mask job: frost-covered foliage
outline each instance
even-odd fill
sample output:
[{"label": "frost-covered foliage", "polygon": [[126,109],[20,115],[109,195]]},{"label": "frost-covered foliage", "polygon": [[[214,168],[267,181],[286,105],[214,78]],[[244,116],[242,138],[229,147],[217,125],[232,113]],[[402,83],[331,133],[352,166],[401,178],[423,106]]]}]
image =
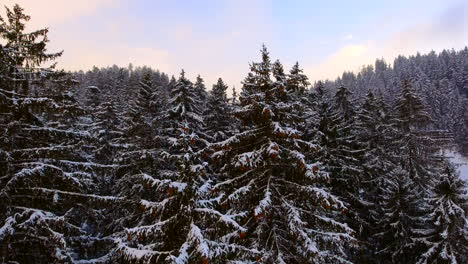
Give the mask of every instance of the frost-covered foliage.
[{"label": "frost-covered foliage", "polygon": [[330,174],[330,185],[332,193],[340,197],[349,209],[344,216],[339,217],[358,232],[364,224],[357,210],[362,206],[363,202],[360,193],[361,189],[362,175],[361,157],[362,153],[360,145],[356,139],[356,118],[354,107],[350,101],[349,91],[343,87],[331,98],[327,96],[321,86],[318,86],[310,100],[313,100],[312,108],[318,113],[307,120],[313,124],[308,125],[309,129],[307,133],[311,133],[311,128],[315,128],[316,132],[312,133],[311,138],[316,141],[321,148],[317,157],[319,161],[323,163],[324,167]]},{"label": "frost-covered foliage", "polygon": [[432,156],[435,154],[434,141],[425,134],[423,130],[431,121],[430,117],[427,112],[427,107],[423,102],[421,98],[416,94],[409,81],[405,81],[396,102],[395,107],[396,124],[399,130],[399,137],[396,142],[399,146],[399,153],[403,168],[409,173],[411,179],[423,189],[431,184],[434,167],[430,164]]},{"label": "frost-covered foliage", "polygon": [[434,263],[448,263],[452,264],[459,263],[466,263],[468,260],[468,220],[467,215],[468,202],[466,190],[467,184],[457,176],[452,167],[447,167],[431,190],[430,196],[427,199],[429,205],[427,218],[427,225],[425,225],[423,242],[427,249],[419,258],[417,262],[421,264]]},{"label": "frost-covered foliage", "polygon": [[82,259],[92,259],[102,257],[105,253],[105,244],[99,234],[99,204],[105,203],[107,199],[97,196],[98,191],[94,187],[98,180],[97,175],[102,166],[94,164],[86,148],[90,141],[90,133],[79,129],[78,116],[84,112],[76,103],[68,90],[70,82],[64,74],[51,68],[38,68],[43,64],[58,57],[60,53],[46,53],[47,30],[40,30],[29,33],[24,32],[24,22],[30,19],[17,4],[12,10],[7,9],[7,21],[1,20],[0,35],[7,44],[1,46],[2,54],[0,84],[1,139],[0,144],[1,153],[0,170],[0,199],[2,203],[0,210],[0,253],[2,261],[17,261],[21,263],[64,263]]},{"label": "frost-covered foliage", "polygon": [[[128,111],[137,111],[135,106],[140,97],[144,96],[142,88],[150,93],[158,90],[158,99],[165,100],[168,96],[168,89],[169,77],[165,74],[147,67],[135,67],[131,64],[127,67],[119,67],[115,65],[110,67],[102,68],[93,67],[90,71],[82,72],[83,71],[73,73],[74,78],[80,82],[73,89],[79,102],[86,104],[89,98],[87,92],[89,87],[96,87],[100,90],[99,99],[105,102],[107,98],[116,103],[118,111],[124,113]],[[156,105],[156,109],[164,105]]]},{"label": "frost-covered foliage", "polygon": [[382,185],[382,192],[379,198],[381,199],[379,203],[381,212],[380,218],[377,223],[380,229],[375,235],[375,241],[379,241],[376,247],[376,254],[380,256],[381,263],[414,263],[421,250],[418,240],[421,234],[418,230],[424,225],[424,204],[422,200],[422,196],[410,178],[408,172],[400,169],[395,169]]},{"label": "frost-covered foliage", "polygon": [[374,64],[366,66],[356,73],[346,72],[334,81],[325,82],[326,87],[333,90],[342,85],[349,88],[356,98],[361,98],[370,91],[379,96],[383,96],[386,101],[393,102],[401,91],[401,83],[405,80],[412,80],[414,90],[420,95],[425,104],[429,106],[427,112],[434,121],[431,125],[432,129],[447,130],[454,134],[455,141],[460,149],[468,155],[466,121],[462,118],[466,111],[466,98],[468,98],[468,46],[460,50],[447,49],[437,53],[433,51],[426,54],[418,53],[412,56],[399,56],[390,63],[378,58]]},{"label": "frost-covered foliage", "polygon": [[206,87],[203,79],[199,74],[196,79],[196,81],[193,88],[194,88],[195,94],[198,100],[199,100],[200,106],[199,106],[201,111],[203,112],[205,110],[207,101],[209,95],[207,91],[206,92]]},{"label": "frost-covered foliage", "polygon": [[[457,116],[456,120],[460,121],[458,126],[460,131],[459,136],[464,139],[468,138],[468,96],[464,99],[461,113]],[[462,152],[464,153],[468,153],[468,143],[467,141],[463,141],[461,142],[462,148]]]},{"label": "frost-covered foliage", "polygon": [[[353,231],[346,225],[336,220],[336,215],[346,208],[340,200],[329,192],[328,185],[329,175],[323,170],[322,165],[316,158],[319,146],[313,143],[301,140],[301,132],[296,129],[300,119],[297,112],[301,106],[296,102],[292,101],[287,76],[281,76],[281,71],[272,71],[272,67],[267,49],[262,48],[262,62],[251,64],[251,70],[244,81],[242,93],[240,97],[240,108],[234,115],[240,120],[244,129],[227,140],[213,144],[211,158],[213,162],[224,164],[220,171],[219,181],[215,186],[223,195],[220,203],[226,213],[242,216],[237,222],[246,230],[233,235],[230,242],[238,247],[251,248],[250,256],[246,253],[242,256],[252,261],[256,260],[268,263],[346,262],[345,250],[355,239],[350,235]],[[271,79],[272,73],[276,78],[276,82]],[[277,62],[275,68],[279,69]]]},{"label": "frost-covered foliage", "polygon": [[235,124],[234,120],[232,116],[232,108],[229,104],[226,92],[228,87],[220,77],[217,82],[213,87],[209,95],[205,112],[205,117],[206,133],[208,136],[210,142],[215,142],[224,140],[231,136],[235,129]]},{"label": "frost-covered foliage", "polygon": [[109,67],[68,75],[49,66],[61,53],[47,53],[47,29],[26,33],[24,22],[30,19],[16,5],[0,23],[0,262],[11,263],[416,263],[466,263],[468,241],[466,184],[458,178],[439,150],[454,140],[460,147],[468,145],[468,101],[461,99],[466,90],[467,50],[397,59],[393,68],[378,60],[375,69],[365,68],[358,76],[348,72],[336,82],[317,82],[313,88],[297,62],[286,72],[280,61],[271,62],[266,48],[261,49],[262,61],[251,64],[239,97],[233,87],[231,99],[226,93],[229,87],[220,79],[208,93],[201,75],[193,82],[182,72],[178,79],[146,67]]},{"label": "frost-covered foliage", "polygon": [[388,179],[387,175],[392,175],[394,170],[398,167],[395,139],[397,129],[393,124],[391,116],[389,112],[390,107],[384,102],[382,98],[376,98],[371,91],[366,96],[365,100],[357,110],[356,131],[357,140],[362,148],[362,159],[359,190],[359,198],[361,202],[356,209],[357,216],[360,221],[352,221],[356,226],[351,225],[358,230],[358,238],[364,242],[356,255],[356,262],[367,262],[371,261],[376,253],[373,236],[377,232],[379,232],[378,227],[374,223],[381,220],[381,209],[380,205],[385,183]]},{"label": "frost-covered foliage", "polygon": [[204,124],[202,113],[203,113],[204,102],[200,96],[202,88],[201,87],[202,82],[199,77],[197,84],[195,88],[191,81],[187,79],[183,70],[182,71],[179,78],[175,84],[171,88],[171,92],[169,102],[169,106],[167,110],[163,126],[164,131],[163,135],[167,136],[166,141],[171,145],[175,142],[176,138],[171,138],[171,136],[177,137],[179,133],[178,131],[186,125],[188,129],[195,132],[194,136],[196,140],[202,139]]},{"label": "frost-covered foliage", "polygon": [[200,136],[203,120],[200,114],[200,106],[196,90],[182,72],[181,76],[172,88],[170,102],[174,107],[168,109],[163,120],[164,127],[157,139],[163,141],[161,152],[155,153],[162,158],[159,168],[144,172],[146,168],[140,168],[141,173],[123,176],[121,195],[133,200],[132,204],[137,211],[131,211],[123,218],[118,220],[123,228],[117,235],[117,244],[115,259],[129,262],[144,263],[189,263],[223,259],[237,248],[231,245],[220,235],[223,229],[241,232],[246,230],[235,221],[240,216],[220,212],[217,208],[221,197],[213,187],[213,180],[207,169],[208,164],[200,159],[200,147],[204,145]]},{"label": "frost-covered foliage", "polygon": [[355,117],[354,108],[349,100],[348,92],[346,88],[342,87],[332,100],[324,95],[323,90],[318,89],[316,95],[318,118],[317,134],[315,132],[315,138],[320,145],[324,147],[320,157],[322,161],[333,175],[332,183],[337,192],[355,197],[359,187],[362,168],[360,168],[360,157],[361,153],[359,143],[356,139]]}]

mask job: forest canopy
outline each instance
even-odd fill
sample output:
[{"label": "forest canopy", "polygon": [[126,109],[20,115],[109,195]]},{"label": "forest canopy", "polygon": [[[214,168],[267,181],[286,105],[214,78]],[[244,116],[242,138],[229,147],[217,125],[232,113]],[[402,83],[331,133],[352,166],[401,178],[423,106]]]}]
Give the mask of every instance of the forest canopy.
[{"label": "forest canopy", "polygon": [[468,155],[468,48],[397,58],[391,66],[381,59],[357,73],[347,72],[335,81],[310,81],[298,62],[288,70],[262,45],[258,61],[250,63],[240,91],[228,92],[229,87],[221,78],[208,90],[201,75],[190,81],[183,69],[176,77],[147,67],[109,67],[77,72],[58,70],[56,64],[62,53],[48,52],[48,29],[25,31],[29,18],[19,5],[6,9],[6,16],[0,18],[0,214],[0,262],[5,263],[419,263],[468,263],[467,184],[443,154],[450,148]]}]

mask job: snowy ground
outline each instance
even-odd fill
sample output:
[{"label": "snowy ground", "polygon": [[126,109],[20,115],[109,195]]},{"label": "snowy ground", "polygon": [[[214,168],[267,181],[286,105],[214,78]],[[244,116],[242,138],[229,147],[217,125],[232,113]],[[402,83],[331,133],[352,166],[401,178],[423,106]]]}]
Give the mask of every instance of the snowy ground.
[{"label": "snowy ground", "polygon": [[468,181],[468,157],[465,157],[460,154],[460,153],[452,151],[448,151],[450,152],[446,152],[447,157],[449,157],[450,161],[456,165],[460,173],[461,178],[466,179],[464,180]]}]

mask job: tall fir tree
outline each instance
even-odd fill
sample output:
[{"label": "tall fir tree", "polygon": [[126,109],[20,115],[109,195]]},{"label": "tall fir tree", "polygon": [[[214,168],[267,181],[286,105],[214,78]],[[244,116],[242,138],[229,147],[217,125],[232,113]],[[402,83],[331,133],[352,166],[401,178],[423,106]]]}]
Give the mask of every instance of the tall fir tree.
[{"label": "tall fir tree", "polygon": [[300,95],[298,96],[303,95],[310,84],[308,78],[303,72],[303,71],[300,67],[298,62],[296,62],[290,71],[288,77],[288,89],[295,94]]},{"label": "tall fir tree", "polygon": [[232,91],[232,95],[231,100],[230,100],[232,105],[236,105],[238,102],[238,96],[235,86],[233,86]]},{"label": "tall fir tree", "polygon": [[207,102],[209,95],[208,97],[208,92],[206,91],[206,87],[203,78],[199,75],[198,75],[194,84],[194,88],[196,96],[200,103],[201,111],[203,112],[205,109]]},{"label": "tall fir tree", "polygon": [[[221,171],[220,182],[214,186],[223,193],[221,204],[229,214],[239,216],[238,223],[246,228],[245,232],[237,233],[237,237],[231,237],[231,244],[251,248],[250,253],[243,253],[244,259],[252,261],[256,256],[258,261],[269,263],[287,263],[346,262],[344,253],[346,245],[354,239],[350,236],[351,229],[336,220],[337,211],[344,209],[342,202],[330,193],[327,187],[328,174],[320,169],[321,165],[314,157],[319,146],[300,139],[301,133],[294,128],[299,120],[295,110],[299,105],[291,101],[285,82],[280,78],[275,81],[271,80],[272,73],[278,76],[278,72],[273,72],[268,52],[263,46],[261,63],[251,63],[251,70],[243,84],[243,89],[240,99],[240,108],[235,115],[243,124],[244,130],[225,141],[213,145],[215,152],[211,155],[215,161],[225,164]],[[281,68],[276,64],[275,69]]]},{"label": "tall fir tree", "polygon": [[460,134],[456,136],[460,139],[458,140],[461,141],[461,152],[465,154],[466,155],[468,155],[468,140],[465,139],[468,138],[468,98],[465,98],[462,102],[460,109],[458,121],[457,127],[459,127]]},{"label": "tall fir tree", "polygon": [[231,108],[228,102],[226,91],[228,87],[220,77],[217,82],[213,87],[209,96],[207,106],[205,112],[206,134],[208,135],[210,142],[216,142],[224,140],[231,136],[232,131],[234,126],[232,117]]},{"label": "tall fir tree", "polygon": [[409,173],[412,180],[422,188],[429,186],[433,178],[433,169],[430,163],[431,157],[434,153],[433,143],[431,138],[424,134],[424,130],[432,120],[427,112],[427,107],[422,100],[419,95],[415,93],[410,81],[404,81],[403,86],[395,104],[395,109],[396,123],[399,133],[399,139],[397,143],[400,147],[399,151],[401,166]]},{"label": "tall fir tree", "polygon": [[62,54],[48,51],[48,29],[26,32],[28,17],[16,4],[0,20],[0,261],[7,263],[366,263],[468,263],[467,185],[437,151],[453,137],[462,151],[468,154],[468,77],[468,48],[397,58],[391,66],[381,59],[357,73],[347,72],[335,81],[319,81],[308,91],[309,81],[297,62],[286,72],[279,60],[272,63],[266,48],[262,48],[262,62],[251,64],[239,98],[234,88],[231,98],[227,99],[226,84],[220,78],[209,94],[200,75],[193,84],[182,72],[178,79],[146,67],[108,67],[69,75],[55,69],[55,60]]},{"label": "tall fir tree", "polygon": [[315,117],[312,115],[309,123],[314,122],[317,130],[312,138],[322,147],[318,158],[324,165],[326,169],[330,174],[331,192],[341,198],[349,208],[344,216],[340,218],[357,231],[361,231],[367,224],[361,216],[360,212],[365,203],[361,195],[362,171],[361,161],[362,149],[356,138],[355,131],[356,127],[354,106],[352,106],[349,98],[350,94],[346,88],[342,87],[338,90],[333,98],[328,98],[320,86],[319,89],[312,99],[317,101],[315,105],[317,113]]},{"label": "tall fir tree", "polygon": [[105,96],[100,104],[89,110],[92,114],[92,123],[88,126],[95,142],[94,147],[94,158],[97,163],[106,164],[112,164],[117,162],[116,159],[118,152],[124,148],[124,139],[123,141],[124,133],[123,126],[124,120],[118,111],[112,98]]},{"label": "tall fir tree", "polygon": [[356,131],[357,139],[362,144],[363,150],[362,163],[362,175],[359,195],[363,202],[360,207],[356,208],[361,219],[363,219],[362,224],[359,229],[358,238],[362,241],[361,248],[357,253],[355,262],[368,262],[375,261],[375,248],[374,246],[376,239],[372,236],[379,231],[378,225],[372,224],[381,220],[383,213],[380,206],[383,194],[383,187],[392,172],[398,165],[394,160],[395,147],[392,143],[395,130],[389,114],[389,108],[385,103],[382,98],[376,98],[372,92],[368,92],[362,105],[357,111]]},{"label": "tall fir tree", "polygon": [[468,259],[468,214],[466,210],[468,205],[467,192],[467,183],[458,177],[457,173],[453,167],[448,166],[439,178],[431,190],[428,200],[429,206],[427,223],[424,227],[424,245],[428,248],[420,256],[417,263],[421,264],[432,263],[466,263]]},{"label": "tall fir tree", "polygon": [[395,168],[381,186],[382,190],[381,200],[379,204],[382,210],[382,216],[377,222],[379,232],[374,235],[377,243],[372,246],[376,247],[376,252],[378,263],[414,263],[422,249],[418,240],[421,236],[420,230],[424,223],[424,208],[423,197],[419,190],[409,176],[409,173],[399,168]]},{"label": "tall fir tree", "polygon": [[5,44],[0,47],[2,54],[1,69],[5,70],[0,77],[0,110],[2,118],[0,147],[3,158],[0,162],[0,198],[2,202],[0,217],[0,253],[2,261],[21,263],[69,263],[75,261],[105,258],[106,250],[105,242],[99,234],[98,222],[94,221],[100,218],[98,205],[108,199],[94,195],[96,184],[100,182],[96,174],[100,166],[90,161],[86,148],[90,135],[74,126],[82,110],[77,105],[69,91],[70,82],[63,72],[57,71],[53,67],[41,68],[42,64],[50,62],[59,57],[61,53],[47,53],[47,28],[29,33],[25,32],[25,23],[30,19],[17,4],[11,9],[7,9],[7,21],[0,19],[0,35]]},{"label": "tall fir tree", "polygon": [[117,245],[115,259],[135,263],[147,262],[152,263],[191,263],[198,262],[205,263],[209,261],[223,259],[233,251],[232,247],[221,240],[217,230],[226,226],[244,230],[230,216],[220,212],[215,208],[220,197],[213,194],[213,181],[206,169],[207,164],[200,159],[199,151],[201,146],[198,141],[203,138],[196,133],[202,132],[203,122],[200,112],[200,107],[194,87],[182,71],[181,76],[172,88],[172,97],[169,101],[171,108],[167,109],[165,133],[160,136],[166,142],[161,146],[166,149],[158,154],[164,158],[164,162],[158,170],[147,173],[143,171],[122,181],[122,195],[133,199],[134,210],[123,223],[124,228],[121,233]]}]

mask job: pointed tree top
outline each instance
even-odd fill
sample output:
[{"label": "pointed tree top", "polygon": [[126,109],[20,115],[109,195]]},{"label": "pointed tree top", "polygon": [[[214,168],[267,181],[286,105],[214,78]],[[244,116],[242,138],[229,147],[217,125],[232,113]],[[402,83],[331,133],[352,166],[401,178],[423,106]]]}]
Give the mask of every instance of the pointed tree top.
[{"label": "pointed tree top", "polygon": [[196,78],[196,83],[199,87],[199,85],[203,85],[204,81],[204,80],[199,73]]},{"label": "pointed tree top", "polygon": [[315,87],[314,88],[318,95],[323,96],[325,92],[325,87],[322,81],[318,81],[315,85]]},{"label": "pointed tree top", "polygon": [[265,43],[262,44],[261,53],[264,54],[269,55],[269,53]]},{"label": "pointed tree top", "polygon": [[266,63],[270,64],[270,60],[269,53],[266,46],[265,45],[264,43],[262,46],[261,52],[262,56],[262,62],[266,64]]},{"label": "pointed tree top", "polygon": [[228,86],[226,85],[222,79],[223,78],[218,78],[217,83],[213,85],[213,90],[220,89],[225,91],[226,89],[227,91]]},{"label": "pointed tree top", "polygon": [[273,65],[272,70],[274,76],[277,80],[281,80],[281,79],[285,78],[285,75],[283,66],[279,60],[276,60]]},{"label": "pointed tree top", "polygon": [[297,74],[303,72],[303,71],[300,67],[298,61],[296,61],[296,62],[293,66],[290,71],[291,74]]},{"label": "pointed tree top", "polygon": [[337,91],[335,95],[335,97],[340,98],[347,98],[352,94],[350,90],[343,85],[340,85],[340,86]]},{"label": "pointed tree top", "polygon": [[261,54],[262,58],[262,62],[255,62],[251,63],[250,68],[251,72],[249,74],[246,79],[250,79],[254,76],[251,74],[255,73],[257,75],[264,76],[261,78],[268,79],[271,72],[271,63],[270,59],[269,54],[265,45],[262,45]]}]

